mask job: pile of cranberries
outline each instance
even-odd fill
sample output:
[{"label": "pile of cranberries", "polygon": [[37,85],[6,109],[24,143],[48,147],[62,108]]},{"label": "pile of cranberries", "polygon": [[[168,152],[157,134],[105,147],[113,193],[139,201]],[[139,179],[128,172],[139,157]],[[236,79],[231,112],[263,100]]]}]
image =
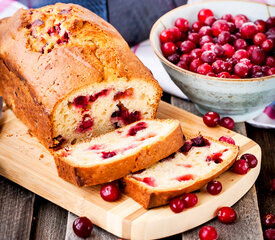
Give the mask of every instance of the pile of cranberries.
[{"label": "pile of cranberries", "polygon": [[211,111],[211,112],[206,113],[203,117],[203,122],[209,127],[214,127],[218,125],[219,124],[221,126],[231,130],[234,128],[235,124],[234,120],[232,118],[228,117],[226,117],[220,118],[220,115],[216,112]]},{"label": "pile of cranberries", "polygon": [[170,201],[170,207],[171,209],[174,213],[178,213],[182,212],[185,208],[189,208],[193,207],[197,204],[198,200],[196,194],[192,193],[185,193],[180,197],[174,198],[174,199]]},{"label": "pile of cranberries", "polygon": [[179,67],[197,73],[213,77],[228,78],[252,78],[275,75],[275,16],[269,17],[266,21],[262,20],[257,20],[253,23],[244,15],[240,14],[233,17],[231,14],[225,14],[219,20],[210,9],[201,9],[198,14],[198,20],[190,26],[189,21],[184,18],[177,18],[173,27],[163,30],[160,34],[161,49],[163,54],[171,63],[175,64]]}]

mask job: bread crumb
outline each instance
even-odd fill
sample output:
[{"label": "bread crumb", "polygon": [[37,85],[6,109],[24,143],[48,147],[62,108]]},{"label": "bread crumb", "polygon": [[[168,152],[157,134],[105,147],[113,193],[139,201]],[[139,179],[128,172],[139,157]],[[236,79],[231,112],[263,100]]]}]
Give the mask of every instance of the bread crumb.
[{"label": "bread crumb", "polygon": [[39,158],[40,159],[44,158],[44,155],[42,153]]},{"label": "bread crumb", "polygon": [[9,137],[12,137],[14,135],[12,134],[9,134],[5,136]]}]

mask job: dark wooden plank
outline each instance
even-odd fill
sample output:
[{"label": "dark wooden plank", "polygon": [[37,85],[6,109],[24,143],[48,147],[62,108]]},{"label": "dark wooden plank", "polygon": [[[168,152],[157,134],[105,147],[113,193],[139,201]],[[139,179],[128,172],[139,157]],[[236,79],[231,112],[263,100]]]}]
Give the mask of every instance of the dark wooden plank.
[{"label": "dark wooden plank", "polygon": [[262,160],[261,171],[259,176],[256,182],[256,186],[258,197],[259,204],[260,208],[260,212],[261,216],[271,212],[271,213],[275,214],[275,194],[269,191],[271,179],[275,178],[275,146],[274,148],[275,140],[275,129],[260,129],[250,126],[252,125],[247,124],[247,128],[248,136],[260,145],[262,149]]},{"label": "dark wooden plank", "polygon": [[32,222],[33,210],[34,199],[35,195],[27,190],[1,176],[0,177],[0,235],[0,239],[10,240],[17,239],[30,239],[31,226]]},{"label": "dark wooden plank", "polygon": [[33,225],[32,230],[31,239],[35,239],[39,240],[44,239],[50,240],[63,239],[65,238],[66,230],[67,218],[68,212],[64,209],[52,203],[47,200],[36,195],[34,207],[35,208]]},{"label": "dark wooden plank", "polygon": [[[262,230],[260,220],[257,197],[254,185],[249,192],[239,201],[233,206],[238,216],[238,220],[234,224],[226,225],[219,222],[216,218],[204,224],[205,225],[210,225],[215,227],[219,235],[219,239],[227,240],[250,239],[263,239]],[[184,109],[197,115],[201,115],[196,109],[193,103],[175,97],[171,97],[171,103],[174,105]],[[182,239],[189,240],[198,239],[199,231],[202,226],[196,228],[186,232],[182,234]],[[244,135],[246,135],[245,123],[239,123],[235,125],[234,131],[238,132]]]}]

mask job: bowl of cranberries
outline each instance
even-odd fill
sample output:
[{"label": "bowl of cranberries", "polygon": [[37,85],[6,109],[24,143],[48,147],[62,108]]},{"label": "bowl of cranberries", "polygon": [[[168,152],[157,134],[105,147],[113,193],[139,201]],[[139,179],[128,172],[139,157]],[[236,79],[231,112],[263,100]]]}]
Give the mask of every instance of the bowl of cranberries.
[{"label": "bowl of cranberries", "polygon": [[221,0],[201,2],[187,5],[176,8],[159,18],[151,29],[150,40],[153,49],[173,81],[195,104],[198,110],[203,114],[213,110],[221,115],[232,117],[236,122],[248,120],[260,114],[266,106],[275,100],[275,7],[261,3],[245,1]]}]

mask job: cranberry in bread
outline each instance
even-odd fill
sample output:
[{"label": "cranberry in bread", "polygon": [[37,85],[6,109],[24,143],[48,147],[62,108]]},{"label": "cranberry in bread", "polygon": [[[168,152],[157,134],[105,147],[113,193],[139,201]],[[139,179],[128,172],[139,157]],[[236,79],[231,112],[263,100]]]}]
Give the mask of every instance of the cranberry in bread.
[{"label": "cranberry in bread", "polygon": [[234,162],[238,154],[238,146],[214,140],[210,138],[205,138],[201,136],[198,137],[186,142],[180,150],[168,157],[154,164],[148,168],[137,173],[130,174],[122,179],[122,185],[125,193],[141,204],[145,208],[150,208],[160,206],[169,203],[171,199],[182,194],[194,191],[201,188],[204,185],[227,170]]},{"label": "cranberry in bread", "polygon": [[28,10],[20,9],[11,17],[0,20],[0,92],[8,106],[12,108],[17,117],[22,120],[46,147],[55,149],[108,132],[141,119],[154,118],[163,91],[150,72],[131,51],[128,45],[114,27],[90,11],[78,5],[58,3],[54,5]]},{"label": "cranberry in bread", "polygon": [[94,138],[88,141],[76,144],[54,152],[55,161],[59,176],[64,179],[73,183],[79,186],[86,186],[99,184],[109,182],[123,177],[132,172],[138,171],[168,156],[179,149],[184,144],[183,135],[179,121],[166,119],[167,120],[152,119],[148,120],[143,120],[136,122],[114,131]]}]

